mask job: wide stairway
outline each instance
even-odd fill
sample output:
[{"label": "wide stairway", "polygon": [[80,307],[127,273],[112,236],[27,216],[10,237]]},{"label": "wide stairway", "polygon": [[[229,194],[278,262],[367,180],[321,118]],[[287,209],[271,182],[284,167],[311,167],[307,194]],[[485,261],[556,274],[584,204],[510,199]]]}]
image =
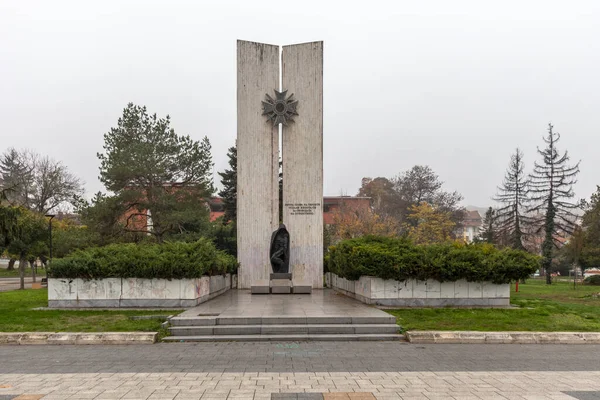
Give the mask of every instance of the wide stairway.
[{"label": "wide stairway", "polygon": [[340,341],[363,340],[400,340],[404,337],[398,333],[399,328],[394,317],[378,309],[368,306],[330,290],[313,290],[312,295],[252,295],[246,290],[232,290],[214,299],[188,310],[170,320],[170,335],[162,340],[169,342],[240,341],[316,341],[335,340]]}]

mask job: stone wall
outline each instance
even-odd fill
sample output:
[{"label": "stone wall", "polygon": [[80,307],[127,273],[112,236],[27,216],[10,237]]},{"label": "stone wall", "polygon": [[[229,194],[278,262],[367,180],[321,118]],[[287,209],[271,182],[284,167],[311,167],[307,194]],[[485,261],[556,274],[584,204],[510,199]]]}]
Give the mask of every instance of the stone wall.
[{"label": "stone wall", "polygon": [[384,306],[415,307],[443,307],[447,306],[462,307],[504,307],[510,305],[510,284],[495,284],[488,282],[468,282],[464,280],[453,282],[441,282],[433,280],[421,281],[413,279],[404,281],[384,280],[380,278],[365,276],[356,281],[352,281],[339,277],[332,273],[326,273],[326,285],[336,290],[365,303]]},{"label": "stone wall", "polygon": [[229,274],[195,279],[168,280],[164,279],[112,278],[93,280],[54,278],[48,278],[48,305],[52,308],[101,308],[140,307],[172,308],[179,307],[191,307],[204,302],[225,292],[232,287],[232,281],[237,287],[237,277]]}]

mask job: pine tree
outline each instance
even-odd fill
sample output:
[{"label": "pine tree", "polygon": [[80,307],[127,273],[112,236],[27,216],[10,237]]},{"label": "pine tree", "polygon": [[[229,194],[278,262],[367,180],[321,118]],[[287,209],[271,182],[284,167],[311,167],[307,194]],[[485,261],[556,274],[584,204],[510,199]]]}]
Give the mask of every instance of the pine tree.
[{"label": "pine tree", "polygon": [[576,216],[573,212],[578,206],[568,201],[575,196],[571,186],[577,181],[576,176],[579,172],[579,162],[574,166],[567,166],[569,158],[567,150],[561,156],[555,145],[560,140],[560,134],[553,131],[553,126],[549,124],[548,133],[544,140],[546,147],[541,151],[538,147],[538,152],[542,157],[542,163],[535,162],[534,170],[530,177],[530,189],[532,206],[528,211],[534,214],[535,222],[539,225],[538,232],[544,231],[544,240],[542,246],[542,268],[546,271],[546,284],[551,284],[550,268],[552,264],[553,248],[558,246],[558,236],[566,234],[573,234]]},{"label": "pine tree", "polygon": [[223,188],[218,194],[222,197],[224,206],[225,213],[223,219],[225,223],[231,222],[235,223],[237,216],[237,147],[233,146],[228,149],[228,155],[230,169],[227,169],[223,172],[217,173],[220,175]]},{"label": "pine tree", "polygon": [[524,171],[523,153],[517,148],[515,153],[511,156],[511,160],[501,187],[497,187],[499,192],[493,199],[504,204],[497,210],[495,218],[498,220],[498,235],[508,238],[508,245],[512,248],[520,250],[525,250],[523,243],[528,228],[531,224],[531,219],[525,213],[525,208],[529,201],[529,180]]},{"label": "pine tree", "polygon": [[199,207],[198,204],[206,203],[214,191],[211,172],[213,167],[210,142],[206,136],[200,141],[192,140],[189,135],[178,135],[170,126],[170,117],[160,118],[155,114],[149,115],[146,108],[129,103],[118,120],[117,126],[104,135],[104,153],[97,154],[101,162],[100,171],[100,179],[107,189],[116,195],[109,201],[115,203],[113,208],[122,210],[121,215],[125,215],[124,231],[151,234],[160,243],[169,235],[185,235],[189,233],[197,234],[205,230],[209,223],[209,210],[205,207]]},{"label": "pine tree", "polygon": [[497,240],[496,223],[496,211],[490,206],[486,212],[482,226],[482,229],[479,234],[477,241],[486,243],[495,244]]},{"label": "pine tree", "polygon": [[583,201],[582,208],[584,209],[584,213],[582,217],[582,230],[583,248],[579,259],[582,269],[592,268],[600,265],[600,184],[596,189],[596,193],[593,193],[589,201]]},{"label": "pine tree", "polygon": [[5,200],[8,204],[16,206],[23,206],[30,209],[30,202],[32,195],[30,192],[33,185],[34,175],[34,170],[29,153],[10,148],[0,156],[0,185],[2,196],[1,200]]}]

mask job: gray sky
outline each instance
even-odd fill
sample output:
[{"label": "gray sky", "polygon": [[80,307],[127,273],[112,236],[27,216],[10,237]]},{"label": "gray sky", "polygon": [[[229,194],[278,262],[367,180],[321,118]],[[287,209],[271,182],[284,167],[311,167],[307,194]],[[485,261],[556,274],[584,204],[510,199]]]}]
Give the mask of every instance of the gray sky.
[{"label": "gray sky", "polygon": [[205,134],[211,139],[216,172],[227,166],[226,149],[234,143],[236,132],[236,38],[282,45],[317,40],[325,40],[324,113],[324,156],[325,194],[356,194],[362,177],[392,176],[417,164],[429,164],[446,183],[446,189],[460,191],[465,197],[465,204],[488,206],[516,146],[525,151],[525,162],[530,170],[550,120],[563,135],[559,149],[568,149],[573,161],[582,160],[579,181],[575,189],[578,198],[590,196],[600,182],[598,154],[600,119],[600,1],[446,1],[260,1],[45,1],[1,0],[0,5],[0,152],[11,146],[30,148],[63,161],[70,169],[84,179],[88,196],[103,188],[97,178],[99,163],[95,154],[102,150],[103,136],[116,122],[128,102],[143,104],[160,115],[171,114],[174,130],[200,140]]}]

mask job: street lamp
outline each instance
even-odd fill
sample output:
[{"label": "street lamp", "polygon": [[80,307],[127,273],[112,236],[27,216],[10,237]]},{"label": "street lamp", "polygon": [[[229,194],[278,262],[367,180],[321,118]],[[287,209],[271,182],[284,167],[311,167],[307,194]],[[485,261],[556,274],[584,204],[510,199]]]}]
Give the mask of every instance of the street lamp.
[{"label": "street lamp", "polygon": [[49,218],[49,260],[48,264],[45,269],[46,269],[46,285],[48,281],[48,268],[52,260],[53,256],[52,235],[52,219],[56,216],[53,214],[46,214],[45,216]]}]

